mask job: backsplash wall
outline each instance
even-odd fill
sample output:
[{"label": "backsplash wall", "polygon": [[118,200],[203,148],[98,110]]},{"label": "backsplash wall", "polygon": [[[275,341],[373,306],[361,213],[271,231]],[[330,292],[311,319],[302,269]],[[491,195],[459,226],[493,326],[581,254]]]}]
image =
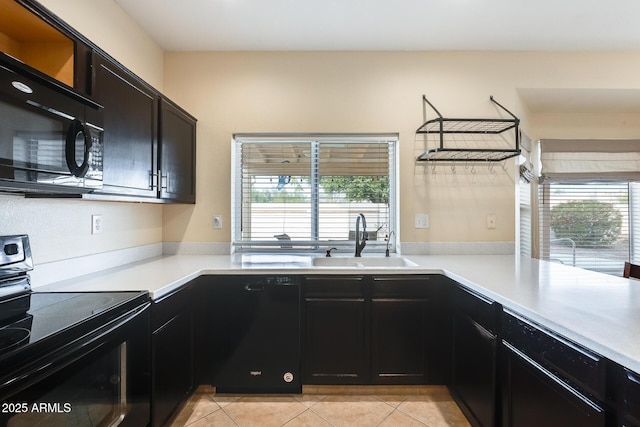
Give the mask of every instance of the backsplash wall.
[{"label": "backsplash wall", "polygon": [[[153,204],[100,202],[66,199],[26,199],[19,196],[8,195],[0,195],[0,235],[29,234],[34,259],[34,263],[38,264],[160,242],[162,241],[162,206]],[[91,217],[94,213],[101,215],[103,228],[100,234],[91,235]]]}]

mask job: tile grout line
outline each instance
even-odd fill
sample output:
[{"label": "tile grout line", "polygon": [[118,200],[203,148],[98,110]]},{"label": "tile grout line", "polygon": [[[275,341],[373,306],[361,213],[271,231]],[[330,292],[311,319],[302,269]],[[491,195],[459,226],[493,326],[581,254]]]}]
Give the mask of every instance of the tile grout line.
[{"label": "tile grout line", "polygon": [[189,422],[188,423],[189,419],[185,420],[182,426],[176,426],[175,423],[180,416],[182,412],[192,402],[195,410],[196,402],[192,401],[193,397],[197,394],[195,393],[189,398],[184,406],[181,411],[177,415],[173,421],[170,427],[186,427],[191,425],[205,418],[221,409],[221,407],[209,393],[205,392],[201,393],[196,393],[200,395],[205,395],[211,402],[215,404],[217,408],[201,416],[200,417]]}]

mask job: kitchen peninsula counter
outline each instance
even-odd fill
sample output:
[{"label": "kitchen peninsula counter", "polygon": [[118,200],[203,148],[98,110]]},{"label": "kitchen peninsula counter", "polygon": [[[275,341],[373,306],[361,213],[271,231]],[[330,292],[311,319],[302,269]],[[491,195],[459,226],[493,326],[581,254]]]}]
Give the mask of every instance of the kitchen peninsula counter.
[{"label": "kitchen peninsula counter", "polygon": [[442,274],[462,284],[516,312],[636,372],[640,372],[640,282],[549,262],[511,255],[437,255],[403,256],[417,265],[410,267],[353,267],[314,267],[308,255],[178,255],[158,257],[42,286],[34,285],[34,291],[104,291],[147,290],[153,299],[157,299],[202,275],[269,274]]}]

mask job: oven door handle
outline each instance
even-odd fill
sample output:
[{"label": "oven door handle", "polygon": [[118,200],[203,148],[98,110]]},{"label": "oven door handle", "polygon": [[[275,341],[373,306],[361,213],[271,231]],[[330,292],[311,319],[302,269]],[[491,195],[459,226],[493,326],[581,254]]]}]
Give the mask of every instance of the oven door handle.
[{"label": "oven door handle", "polygon": [[[120,316],[99,329],[91,332],[65,345],[61,348],[39,359],[7,377],[2,379],[0,385],[0,401],[11,395],[24,389],[53,374],[112,341],[112,339],[123,338],[124,334],[118,333],[120,329],[144,314],[150,308],[150,303],[148,302],[143,305]],[[7,389],[11,391],[7,394]],[[111,337],[114,333],[118,334]]]}]

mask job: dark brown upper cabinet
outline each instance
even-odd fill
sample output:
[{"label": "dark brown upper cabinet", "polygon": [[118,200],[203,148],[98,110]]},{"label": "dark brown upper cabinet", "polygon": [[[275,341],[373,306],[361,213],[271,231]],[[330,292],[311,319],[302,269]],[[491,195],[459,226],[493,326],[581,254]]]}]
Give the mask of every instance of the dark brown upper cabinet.
[{"label": "dark brown upper cabinet", "polygon": [[24,63],[26,71],[47,80],[69,87],[102,105],[104,134],[103,189],[98,192],[100,196],[115,200],[127,200],[195,203],[195,179],[196,119],[118,62],[35,0],[0,0],[0,51]]},{"label": "dark brown upper cabinet", "polygon": [[173,102],[161,96],[160,101],[159,162],[159,181],[160,198],[164,200],[185,203],[195,203],[196,139],[196,119]]},{"label": "dark brown upper cabinet", "polygon": [[93,58],[93,97],[104,106],[104,172],[103,193],[109,194],[155,198],[164,202],[195,203],[196,129],[196,119],[184,110],[116,62],[95,52]]},{"label": "dark brown upper cabinet", "polygon": [[158,194],[157,161],[157,142],[159,93],[115,62],[95,52],[93,58],[93,89],[92,94],[95,100],[104,106],[103,114],[104,120],[104,138],[103,193],[156,198]]}]

